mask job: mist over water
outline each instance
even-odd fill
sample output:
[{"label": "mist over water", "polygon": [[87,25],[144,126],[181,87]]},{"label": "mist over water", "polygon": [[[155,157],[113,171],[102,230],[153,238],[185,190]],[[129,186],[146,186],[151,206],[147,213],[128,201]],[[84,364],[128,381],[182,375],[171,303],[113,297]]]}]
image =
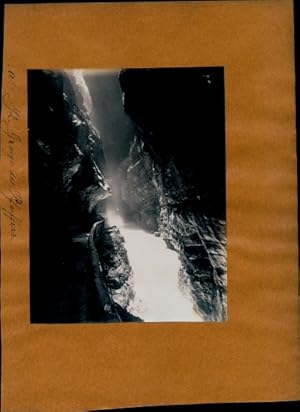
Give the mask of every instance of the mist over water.
[{"label": "mist over water", "polygon": [[93,100],[92,118],[101,135],[106,159],[105,173],[112,189],[112,196],[106,206],[106,220],[109,226],[117,226],[124,238],[129,261],[133,271],[135,299],[131,303],[129,310],[133,314],[141,318],[145,321],[203,321],[193,307],[193,300],[185,296],[179,285],[179,275],[180,263],[178,255],[175,251],[168,249],[163,239],[143,230],[135,224],[126,222],[118,211],[121,206],[119,191],[122,184],[117,168],[128,155],[133,136],[133,125],[130,118],[125,114],[122,99],[122,94],[118,77],[120,71],[113,70],[96,72],[80,71],[84,78],[80,80],[80,85],[85,84],[81,90],[90,92],[88,101]]},{"label": "mist over water", "polygon": [[145,231],[130,223],[126,223],[119,214],[110,208],[106,212],[108,224],[117,226],[125,240],[125,246],[127,250],[129,261],[133,270],[135,299],[132,303],[131,308],[132,313],[140,317],[146,321],[201,321],[200,316],[193,310],[193,301],[186,297],[180,289],[178,273],[180,268],[180,263],[177,253],[167,248],[163,239]]}]

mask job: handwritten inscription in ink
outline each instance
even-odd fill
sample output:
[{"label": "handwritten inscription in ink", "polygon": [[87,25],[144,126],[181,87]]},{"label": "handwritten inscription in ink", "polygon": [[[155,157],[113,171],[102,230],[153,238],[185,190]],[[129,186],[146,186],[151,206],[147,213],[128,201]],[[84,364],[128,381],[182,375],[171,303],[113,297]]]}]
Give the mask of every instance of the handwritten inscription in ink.
[{"label": "handwritten inscription in ink", "polygon": [[0,192],[5,200],[5,205],[2,210],[4,217],[8,219],[10,230],[10,238],[13,240],[17,238],[18,230],[22,222],[20,215],[20,210],[23,204],[23,199],[18,187],[18,178],[16,165],[18,148],[22,140],[21,136],[16,132],[21,115],[19,108],[15,105],[14,100],[15,93],[17,92],[16,81],[16,76],[13,70],[9,69],[7,73],[7,92],[2,97],[4,118],[1,122],[1,129],[2,139],[5,138],[5,142],[1,142],[1,157],[6,157],[9,163],[8,182],[8,190]]}]

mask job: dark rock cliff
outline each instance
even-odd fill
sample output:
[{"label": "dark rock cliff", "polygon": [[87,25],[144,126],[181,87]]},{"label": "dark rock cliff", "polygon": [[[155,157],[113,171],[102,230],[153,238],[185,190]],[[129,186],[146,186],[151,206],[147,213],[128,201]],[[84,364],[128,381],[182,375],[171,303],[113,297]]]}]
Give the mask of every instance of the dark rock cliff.
[{"label": "dark rock cliff", "polygon": [[[64,322],[133,320],[126,310],[130,297],[130,283],[132,273],[120,234],[116,228],[109,230],[103,222],[103,200],[110,196],[111,190],[102,173],[105,161],[102,144],[99,134],[92,124],[72,83],[72,78],[65,73],[35,70],[28,73],[29,101],[29,171],[30,193],[30,284],[31,322]],[[112,249],[119,251],[111,261],[106,257]],[[101,222],[95,234],[92,230],[96,222]],[[114,301],[114,295],[119,295]]]},{"label": "dark rock cliff", "polygon": [[135,124],[135,134],[128,158],[123,163],[120,171],[124,181],[122,197],[128,215],[134,215],[133,211],[138,209],[137,224],[151,231],[158,231],[169,247],[178,251],[182,266],[179,274],[182,285],[194,298],[199,312],[205,321],[220,321],[226,319],[226,247],[225,224],[225,141],[223,72],[221,68],[210,69],[201,73],[198,69],[191,69],[185,74],[179,69],[123,70],[120,75],[125,110]]}]

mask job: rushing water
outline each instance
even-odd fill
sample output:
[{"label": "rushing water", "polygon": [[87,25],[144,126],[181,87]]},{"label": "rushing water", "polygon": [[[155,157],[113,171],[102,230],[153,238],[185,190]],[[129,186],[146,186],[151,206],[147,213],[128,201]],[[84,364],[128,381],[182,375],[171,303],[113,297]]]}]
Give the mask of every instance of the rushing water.
[{"label": "rushing water", "polygon": [[125,246],[127,250],[129,261],[133,270],[134,278],[134,290],[136,297],[131,306],[131,311],[136,315],[147,321],[201,321],[199,315],[194,311],[192,300],[185,296],[179,288],[179,280],[178,275],[180,264],[177,253],[167,248],[164,240],[133,225],[125,223],[123,219],[114,211],[108,210],[107,214],[108,224],[117,226],[125,240]]}]

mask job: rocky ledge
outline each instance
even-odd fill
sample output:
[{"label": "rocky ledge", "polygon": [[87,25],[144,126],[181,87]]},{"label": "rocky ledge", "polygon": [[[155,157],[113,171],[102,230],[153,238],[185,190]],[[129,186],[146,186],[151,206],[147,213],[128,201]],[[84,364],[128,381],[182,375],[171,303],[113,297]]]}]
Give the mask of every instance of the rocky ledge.
[{"label": "rocky ledge", "polygon": [[93,228],[95,224],[103,222],[104,200],[111,195],[111,190],[103,174],[105,160],[101,138],[91,121],[78,95],[71,77],[67,73],[35,70],[29,72],[29,158],[30,198],[30,278],[31,322],[75,322],[139,320],[127,313],[127,307],[133,294],[131,284],[132,273],[122,238],[117,228],[104,228],[95,235]]}]

